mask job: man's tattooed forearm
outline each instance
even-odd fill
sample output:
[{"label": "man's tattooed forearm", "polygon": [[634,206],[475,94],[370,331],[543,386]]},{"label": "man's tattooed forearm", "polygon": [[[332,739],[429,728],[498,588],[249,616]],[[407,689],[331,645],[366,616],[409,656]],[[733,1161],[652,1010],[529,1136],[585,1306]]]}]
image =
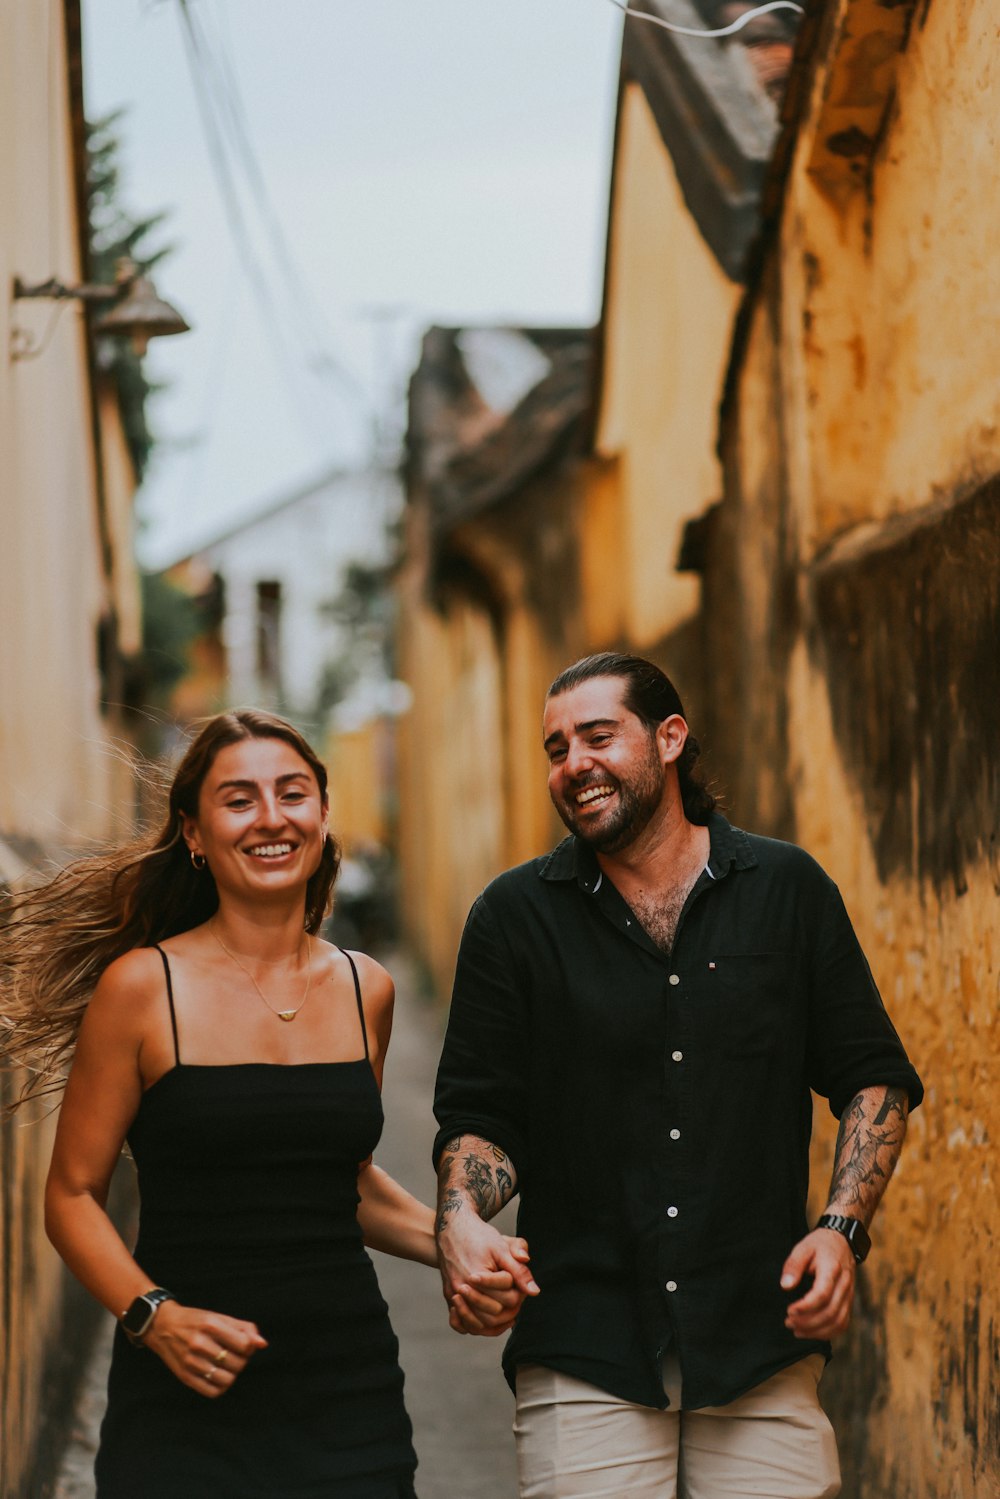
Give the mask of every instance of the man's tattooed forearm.
[{"label": "man's tattooed forearm", "polygon": [[895,1166],[905,1133],[907,1096],[903,1090],[888,1088],[873,1118],[866,1110],[866,1094],[859,1094],[850,1103],[842,1116],[837,1141],[830,1199],[843,1206],[858,1206],[867,1220],[873,1214]]},{"label": "man's tattooed forearm", "polygon": [[440,1193],[437,1225],[439,1233],[467,1200],[483,1220],[488,1222],[514,1194],[516,1183],[513,1166],[505,1151],[489,1142],[470,1136],[456,1136],[446,1142],[439,1164]]}]

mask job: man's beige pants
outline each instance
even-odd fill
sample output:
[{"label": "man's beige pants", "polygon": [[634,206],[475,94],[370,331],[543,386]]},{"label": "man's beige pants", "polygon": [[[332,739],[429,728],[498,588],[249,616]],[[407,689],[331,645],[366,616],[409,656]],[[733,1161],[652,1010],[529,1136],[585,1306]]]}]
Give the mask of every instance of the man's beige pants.
[{"label": "man's beige pants", "polygon": [[813,1354],[788,1367],[727,1405],[688,1411],[679,1409],[680,1379],[676,1359],[665,1360],[664,1387],[672,1403],[666,1412],[631,1403],[564,1374],[537,1365],[520,1366],[517,1377],[516,1434],[520,1499],[752,1499],[832,1499],[840,1492],[840,1473],[834,1433],[818,1399],[818,1383],[824,1367],[823,1355]]}]

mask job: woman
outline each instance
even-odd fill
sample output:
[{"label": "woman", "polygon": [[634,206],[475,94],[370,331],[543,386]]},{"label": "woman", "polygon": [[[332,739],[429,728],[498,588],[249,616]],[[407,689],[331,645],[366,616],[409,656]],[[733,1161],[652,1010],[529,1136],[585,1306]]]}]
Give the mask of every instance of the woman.
[{"label": "woman", "polygon": [[[432,1213],[370,1162],[383,1123],[379,1090],[391,1024],[393,981],[372,958],[341,951],[316,937],[338,869],[339,851],[328,830],[327,773],[301,734],[272,714],[243,710],[212,718],[187,751],[171,786],[167,822],[156,841],[76,865],[19,903],[5,966],[14,979],[12,1010],[23,1017],[7,1053],[46,1052],[35,1092],[53,1086],[55,1064],[78,1028],[46,1193],[47,1233],[73,1272],[118,1320],[97,1468],[98,1499],[412,1499],[414,1460],[394,1337],[364,1244],[435,1266]],[[494,1331],[511,1323],[522,1298],[526,1247],[511,1240],[509,1266],[481,1279],[450,1314],[459,1331],[480,1319]],[[104,1211],[111,1174],[126,1137],[137,1167],[141,1205],[139,1240],[131,1255]]]}]

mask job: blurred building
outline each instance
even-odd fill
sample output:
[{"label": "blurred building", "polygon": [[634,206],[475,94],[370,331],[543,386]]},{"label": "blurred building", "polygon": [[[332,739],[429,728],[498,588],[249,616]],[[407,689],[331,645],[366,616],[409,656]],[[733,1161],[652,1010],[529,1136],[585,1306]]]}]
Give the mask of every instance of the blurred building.
[{"label": "blurred building", "polygon": [[441,993],[447,992],[459,933],[472,900],[493,873],[543,848],[554,836],[553,818],[537,761],[542,696],[551,676],[582,634],[581,548],[587,543],[576,521],[586,482],[579,475],[590,418],[593,342],[588,331],[511,329],[431,330],[424,339],[422,358],[411,385],[407,472],[408,510],[400,593],[399,671],[413,692],[412,708],[400,722],[400,856],[403,905],[407,926]]},{"label": "blurred building", "polygon": [[[641,22],[626,23],[613,169],[603,314],[595,333],[432,329],[411,386],[406,563],[400,577],[403,665],[415,699],[403,742],[401,841],[407,927],[444,997],[468,903],[500,867],[546,849],[562,832],[546,808],[539,728],[544,687],[559,668],[590,650],[619,646],[653,656],[675,677],[734,821],[807,846],[839,881],[878,980],[929,1088],[860,1281],[851,1345],[824,1385],[841,1438],[846,1499],[986,1499],[1000,1483],[996,1246],[1000,1217],[991,1162],[1000,1133],[996,943],[1000,599],[1000,283],[991,260],[1000,209],[991,191],[1000,73],[992,12],[985,0],[953,4],[846,0],[810,10],[796,40],[774,12],[723,43],[678,37]],[[689,26],[723,24],[748,6],[685,0],[645,0],[644,9]],[[549,360],[498,392],[484,356],[518,338]],[[828,1178],[834,1124],[817,1111],[816,1197]]]},{"label": "blurred building", "polygon": [[[12,299],[12,282],[85,281],[88,273],[85,134],[82,102],[79,5],[72,0],[41,0],[35,5],[5,6],[0,13],[0,334],[5,355],[0,363],[0,638],[0,885],[11,887],[51,860],[130,825],[135,803],[131,772],[119,750],[129,731],[123,705],[131,659],[140,647],[139,597],[131,543],[134,472],[122,429],[116,392],[98,370],[79,304]],[[41,1195],[51,1144],[53,1119],[27,1126],[24,1117],[0,1125],[0,1496],[24,1496],[54,1458],[88,1316],[97,1310],[71,1282],[43,1236]],[[0,1073],[0,1101],[10,1103],[21,1079]]]},{"label": "blurred building", "polygon": [[188,649],[189,666],[172,691],[170,714],[181,724],[226,706],[256,706],[280,713],[294,720],[331,761],[331,809],[334,828],[349,848],[387,841],[393,766],[391,723],[400,694],[388,671],[389,618],[386,611],[393,531],[402,505],[399,478],[390,468],[338,470],[267,502],[166,569],[165,580],[199,605],[200,626]]}]

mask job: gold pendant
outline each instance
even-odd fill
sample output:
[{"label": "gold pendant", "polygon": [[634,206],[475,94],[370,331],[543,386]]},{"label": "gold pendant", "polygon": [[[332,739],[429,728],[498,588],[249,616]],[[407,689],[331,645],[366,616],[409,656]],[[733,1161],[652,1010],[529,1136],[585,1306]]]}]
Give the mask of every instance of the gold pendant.
[{"label": "gold pendant", "polygon": [[297,1010],[287,1010],[283,1011],[277,1012],[278,1018],[284,1021],[289,1022],[293,1020],[297,1014]]}]

